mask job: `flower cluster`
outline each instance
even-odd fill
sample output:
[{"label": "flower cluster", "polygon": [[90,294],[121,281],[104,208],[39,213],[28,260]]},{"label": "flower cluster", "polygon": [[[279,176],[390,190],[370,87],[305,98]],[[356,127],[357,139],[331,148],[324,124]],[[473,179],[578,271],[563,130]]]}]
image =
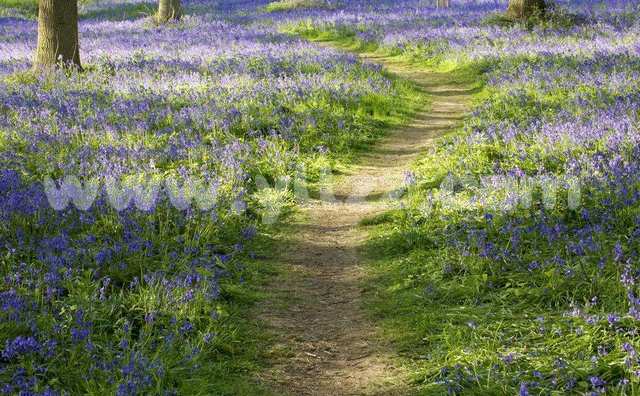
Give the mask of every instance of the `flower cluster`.
[{"label": "flower cluster", "polygon": [[255,197],[256,176],[274,180],[293,175],[301,167],[337,159],[381,134],[363,110],[368,98],[375,97],[380,104],[393,103],[397,88],[373,66],[360,64],[354,56],[295,39],[256,19],[254,11],[265,1],[183,2],[188,14],[181,22],[159,27],[141,15],[147,3],[113,1],[89,2],[81,7],[80,42],[85,71],[58,70],[40,74],[30,70],[38,30],[36,20],[0,17],[0,287],[0,394],[111,394],[192,394],[188,379],[205,377],[212,393],[218,393],[211,375],[212,366],[223,364],[230,349],[242,344],[235,314],[244,299],[235,300],[253,274],[244,261],[255,257],[251,240],[258,234]]}]

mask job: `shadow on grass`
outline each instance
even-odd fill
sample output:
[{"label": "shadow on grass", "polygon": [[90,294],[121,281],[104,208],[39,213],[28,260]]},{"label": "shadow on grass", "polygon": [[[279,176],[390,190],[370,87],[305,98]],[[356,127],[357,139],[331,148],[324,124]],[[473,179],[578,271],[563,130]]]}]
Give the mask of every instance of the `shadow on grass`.
[{"label": "shadow on grass", "polygon": [[[244,283],[228,283],[223,289],[224,308],[226,312],[224,323],[230,335],[219,347],[216,355],[212,355],[209,362],[200,366],[198,371],[192,374],[188,384],[182,388],[180,394],[201,395],[222,395],[226,396],[241,395],[274,396],[273,392],[259,378],[258,374],[264,371],[269,362],[268,352],[274,343],[275,337],[262,320],[256,318],[254,314],[256,307],[268,298],[267,284],[278,274],[279,270],[272,255],[268,254],[266,256],[260,255],[243,260],[245,279]],[[276,243],[268,233],[261,233],[251,243],[251,251],[272,252]]]},{"label": "shadow on grass", "polygon": [[113,21],[119,21],[132,20],[152,15],[156,12],[157,4],[154,2],[146,2],[142,3],[126,3],[102,7],[97,3],[85,11],[81,11],[80,16],[81,19],[95,19]]}]

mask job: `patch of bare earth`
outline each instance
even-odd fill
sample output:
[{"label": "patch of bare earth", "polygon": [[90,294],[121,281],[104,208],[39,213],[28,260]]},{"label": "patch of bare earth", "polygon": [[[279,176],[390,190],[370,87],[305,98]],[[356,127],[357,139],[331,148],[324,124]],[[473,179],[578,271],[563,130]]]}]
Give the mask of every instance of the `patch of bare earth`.
[{"label": "patch of bare earth", "polygon": [[432,146],[433,140],[458,125],[469,105],[471,90],[452,81],[451,75],[418,71],[408,66],[381,58],[366,58],[365,62],[381,62],[388,70],[414,82],[430,95],[431,101],[427,109],[418,113],[408,125],[394,130],[364,157],[350,174],[340,177],[333,188],[337,200],[313,200],[304,205],[301,214],[282,237],[282,251],[277,252],[279,266],[283,266],[282,274],[269,287],[270,300],[262,304],[258,314],[278,338],[278,342],[270,352],[272,367],[261,375],[260,382],[267,384],[276,394],[305,395],[407,395],[406,375],[391,347],[386,344],[363,308],[364,262],[360,250],[367,237],[366,231],[359,227],[359,222],[389,208],[389,193],[401,186],[405,172],[420,153]]}]

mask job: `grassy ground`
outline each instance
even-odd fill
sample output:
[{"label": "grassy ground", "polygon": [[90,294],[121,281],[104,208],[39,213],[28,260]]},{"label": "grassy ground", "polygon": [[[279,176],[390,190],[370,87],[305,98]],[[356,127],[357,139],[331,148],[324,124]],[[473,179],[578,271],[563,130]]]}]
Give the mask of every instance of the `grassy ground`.
[{"label": "grassy ground", "polygon": [[[157,4],[153,2],[138,3],[130,4],[123,4],[118,7],[113,7],[86,9],[86,6],[93,4],[99,4],[99,0],[80,0],[80,6],[79,15],[81,19],[90,19],[97,18],[109,20],[129,20],[151,15],[156,12]],[[36,19],[38,11],[38,4],[37,0],[0,0],[0,16],[20,16],[29,19]]]},{"label": "grassy ground", "polygon": [[37,0],[0,0],[0,16],[7,15],[13,15],[17,14],[29,18],[35,18],[37,14],[38,5]]},{"label": "grassy ground", "polygon": [[352,30],[334,29],[325,30],[314,25],[312,21],[299,21],[299,22],[283,26],[283,30],[291,34],[299,35],[313,41],[320,42],[325,42],[342,49],[354,52],[361,53],[377,54],[383,56],[395,57],[397,59],[411,64],[418,68],[423,68],[431,71],[446,72],[454,72],[463,78],[472,79],[470,82],[479,84],[478,87],[482,86],[483,77],[481,72],[487,66],[482,64],[459,64],[438,59],[426,57],[419,53],[405,52],[401,52],[390,48],[386,48],[373,41],[364,41],[358,38]]},{"label": "grassy ground", "polygon": [[[219,355],[210,361],[201,362],[199,371],[190,374],[181,393],[197,395],[243,395],[247,394],[264,395],[270,395],[270,392],[255,381],[254,373],[260,371],[267,363],[264,347],[270,343],[270,335],[266,333],[259,323],[250,316],[251,308],[265,298],[261,285],[276,273],[277,267],[265,257],[246,261],[246,273],[247,277],[242,285],[230,285],[226,292],[228,302],[224,311],[226,327],[223,333],[227,336],[219,342]],[[263,235],[258,238],[256,249],[272,245],[267,236]]]},{"label": "grassy ground", "polygon": [[300,9],[332,9],[335,7],[331,1],[323,0],[282,0],[269,3],[265,8],[266,12],[271,12],[286,11]]}]

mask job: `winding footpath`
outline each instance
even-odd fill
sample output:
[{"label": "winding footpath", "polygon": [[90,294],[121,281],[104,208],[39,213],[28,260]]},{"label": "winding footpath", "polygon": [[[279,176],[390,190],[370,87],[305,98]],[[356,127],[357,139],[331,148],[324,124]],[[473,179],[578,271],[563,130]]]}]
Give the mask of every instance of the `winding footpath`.
[{"label": "winding footpath", "polygon": [[382,340],[379,332],[363,307],[363,299],[366,263],[360,251],[367,238],[367,231],[358,224],[363,220],[389,209],[389,193],[401,186],[405,172],[419,155],[433,146],[433,140],[459,125],[470,105],[472,89],[454,80],[450,74],[426,72],[388,58],[362,55],[363,61],[381,63],[388,71],[413,82],[428,94],[430,102],[423,111],[418,112],[408,125],[390,131],[388,136],[361,158],[360,163],[334,182],[333,191],[338,200],[312,200],[305,205],[290,227],[279,236],[278,245],[283,247],[276,259],[283,272],[268,287],[269,300],[260,305],[258,316],[277,337],[277,343],[270,353],[272,367],[258,379],[279,395],[409,395],[406,375],[393,349]]}]

